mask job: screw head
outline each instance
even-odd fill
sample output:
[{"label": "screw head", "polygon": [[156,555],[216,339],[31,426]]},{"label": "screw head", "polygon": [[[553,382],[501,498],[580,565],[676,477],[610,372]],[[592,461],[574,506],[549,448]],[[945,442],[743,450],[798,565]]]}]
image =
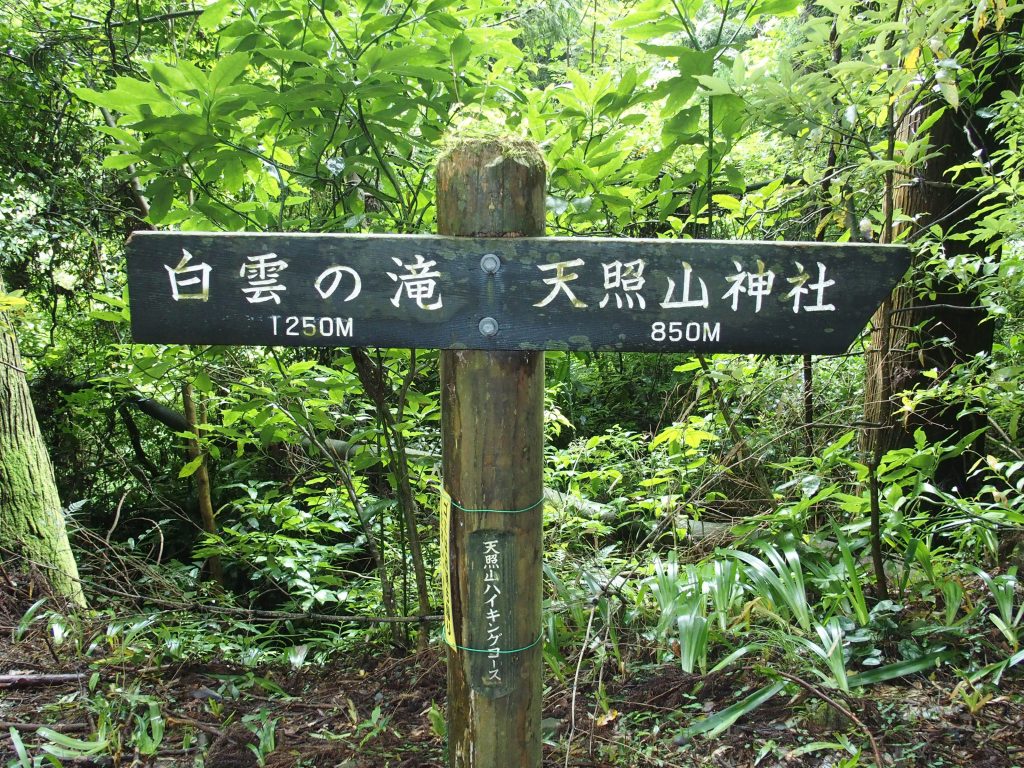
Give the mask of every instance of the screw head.
[{"label": "screw head", "polygon": [[492,337],[498,334],[499,328],[498,322],[492,317],[483,317],[479,323],[479,330],[482,335],[486,337]]},{"label": "screw head", "polygon": [[480,267],[482,271],[488,274],[495,274],[499,269],[501,265],[501,260],[496,254],[488,253],[483,255],[480,262]]}]

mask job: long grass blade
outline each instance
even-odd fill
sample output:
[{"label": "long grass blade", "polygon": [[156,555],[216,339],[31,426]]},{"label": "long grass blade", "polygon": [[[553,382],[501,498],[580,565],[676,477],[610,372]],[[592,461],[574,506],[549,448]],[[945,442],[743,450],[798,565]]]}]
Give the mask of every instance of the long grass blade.
[{"label": "long grass blade", "polygon": [[949,650],[931,653],[916,659],[899,662],[849,676],[849,681],[852,688],[875,684],[899,677],[922,672],[935,668],[942,662],[953,658],[954,653]]},{"label": "long grass blade", "polygon": [[844,590],[857,618],[859,625],[863,627],[867,626],[870,620],[870,613],[861,584],[861,573],[857,566],[848,540],[839,527],[834,525],[834,530],[842,558],[846,577],[844,584]]},{"label": "long grass blade", "polygon": [[742,717],[756,710],[784,689],[786,685],[785,681],[777,681],[765,686],[738,702],[689,726],[681,732],[680,738],[689,740],[698,735],[706,734],[708,738],[712,738],[726,730]]}]

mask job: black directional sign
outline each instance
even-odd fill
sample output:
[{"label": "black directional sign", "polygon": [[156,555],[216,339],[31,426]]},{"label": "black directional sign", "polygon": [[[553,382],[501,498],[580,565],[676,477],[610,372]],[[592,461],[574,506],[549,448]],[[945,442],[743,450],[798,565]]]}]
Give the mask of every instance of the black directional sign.
[{"label": "black directional sign", "polygon": [[128,243],[128,271],[133,337],[139,342],[311,346],[363,346],[501,350],[532,349],[610,351],[694,350],[711,352],[828,354],[844,352],[909,266],[909,251],[895,246],[777,242],[556,238],[470,239],[437,236],[167,233],[137,232]]}]

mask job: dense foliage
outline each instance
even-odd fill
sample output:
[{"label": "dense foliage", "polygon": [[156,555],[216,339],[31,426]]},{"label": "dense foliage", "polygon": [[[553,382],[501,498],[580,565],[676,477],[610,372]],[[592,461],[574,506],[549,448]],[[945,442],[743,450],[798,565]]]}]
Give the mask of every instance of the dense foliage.
[{"label": "dense foliage", "polygon": [[[538,142],[549,165],[548,228],[550,233],[620,236],[907,242],[917,255],[903,290],[918,307],[978,306],[991,347],[969,355],[935,355],[959,342],[915,314],[908,355],[922,364],[914,376],[887,371],[891,422],[865,420],[865,374],[879,359],[867,333],[845,356],[804,360],[738,356],[548,354],[544,655],[553,685],[592,686],[596,718],[618,718],[604,691],[610,681],[670,662],[689,674],[756,670],[733,706],[708,713],[676,709],[657,726],[685,751],[802,681],[839,695],[938,669],[965,708],[984,707],[1024,659],[1024,603],[1016,578],[1024,510],[1022,290],[1019,7],[1004,1],[690,0],[496,2],[492,0],[223,0],[192,6],[150,1],[0,2],[0,63],[5,141],[0,147],[0,311],[13,318],[93,614],[65,612],[55,598],[29,602],[12,636],[40,630],[58,647],[92,661],[157,664],[216,659],[244,666],[321,664],[370,642],[383,653],[438,641],[436,625],[366,623],[366,618],[437,613],[435,512],[440,484],[436,351],[195,348],[131,344],[122,255],[125,236],[138,227],[236,231],[431,232],[435,220],[434,164],[448,137],[499,130]],[[11,737],[11,766],[87,754],[156,754],[160,701],[124,692],[85,696],[87,707],[108,707],[88,742],[49,732]],[[660,743],[639,717],[620,727],[637,748],[604,759],[658,764]],[[861,729],[843,726],[825,746],[851,766],[876,760]],[[968,157],[936,183],[921,170],[952,149],[933,138],[951,119]],[[900,208],[908,188],[924,197],[944,185],[957,188],[957,208],[930,214]],[[274,720],[248,720],[260,765],[273,748]],[[213,518],[203,520],[200,471],[210,474]],[[875,429],[901,433],[884,452],[863,435]],[[187,418],[182,388],[199,404],[196,420]],[[357,737],[377,732],[380,708]],[[559,749],[582,749],[567,731]],[[25,580],[4,573],[12,595]]]}]

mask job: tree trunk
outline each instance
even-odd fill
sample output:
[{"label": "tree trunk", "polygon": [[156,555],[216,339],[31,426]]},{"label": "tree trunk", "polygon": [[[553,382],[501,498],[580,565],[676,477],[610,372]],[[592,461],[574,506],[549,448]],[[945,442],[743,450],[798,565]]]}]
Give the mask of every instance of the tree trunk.
[{"label": "tree trunk", "polygon": [[0,312],[0,561],[35,567],[47,577],[55,591],[76,605],[84,607],[85,601],[75,560],[70,547],[52,466],[33,409],[28,386],[12,324],[6,313]]},{"label": "tree trunk", "polygon": [[[386,376],[381,367],[370,358],[365,349],[353,348],[350,352],[359,379],[365,391],[374,402],[384,439],[385,450],[381,453],[388,456],[388,464],[394,477],[398,504],[402,513],[416,585],[418,612],[423,616],[431,614],[430,597],[418,526],[417,509],[409,475],[409,456],[403,435],[391,413],[385,392]],[[428,643],[428,633],[422,625],[416,641],[419,650],[426,650]],[[415,357],[410,361],[410,377],[415,371]],[[404,388],[401,397],[405,398]]]},{"label": "tree trunk", "polygon": [[[193,395],[192,385],[187,382],[182,387],[182,398],[187,430],[197,436],[187,440],[188,455],[193,461],[201,457],[201,461],[194,474],[201,520],[204,532],[214,537],[218,534],[212,501],[211,486],[206,455],[198,437],[198,427],[199,421]],[[218,555],[211,555],[206,561],[209,577],[222,589],[225,584],[222,564]]]},{"label": "tree trunk", "polygon": [[[954,367],[992,349],[993,325],[977,302],[977,293],[937,279],[931,287],[935,294],[923,299],[915,295],[922,279],[922,257],[919,253],[912,268],[917,271],[916,285],[900,285],[874,315],[865,386],[865,421],[869,424],[861,444],[875,460],[888,450],[913,445],[913,433],[922,428],[931,444],[940,441],[954,442],[985,424],[985,413],[960,415],[964,404],[929,400],[910,414],[899,413],[901,391],[927,388],[945,379]],[[973,162],[979,149],[991,158],[996,139],[984,130],[986,122],[975,114],[992,105],[1008,85],[1014,68],[1005,66],[1002,74],[988,78],[984,73],[978,74],[981,92],[973,103],[954,111],[950,106],[930,129],[928,159],[918,167],[905,169],[896,174],[891,209],[911,219],[909,241],[919,240],[933,226],[942,227],[942,247],[945,257],[965,256],[981,258],[989,253],[994,244],[957,238],[973,228],[979,191],[965,187],[979,172],[962,171],[954,177],[953,168]],[[979,438],[973,450],[942,463],[935,478],[939,487],[964,493],[970,492],[970,467],[984,447]],[[896,128],[896,142],[916,141],[921,124],[941,106],[936,101],[911,111]],[[979,44],[972,38],[963,44],[980,56]],[[924,376],[930,370],[938,371],[938,380]]]}]

